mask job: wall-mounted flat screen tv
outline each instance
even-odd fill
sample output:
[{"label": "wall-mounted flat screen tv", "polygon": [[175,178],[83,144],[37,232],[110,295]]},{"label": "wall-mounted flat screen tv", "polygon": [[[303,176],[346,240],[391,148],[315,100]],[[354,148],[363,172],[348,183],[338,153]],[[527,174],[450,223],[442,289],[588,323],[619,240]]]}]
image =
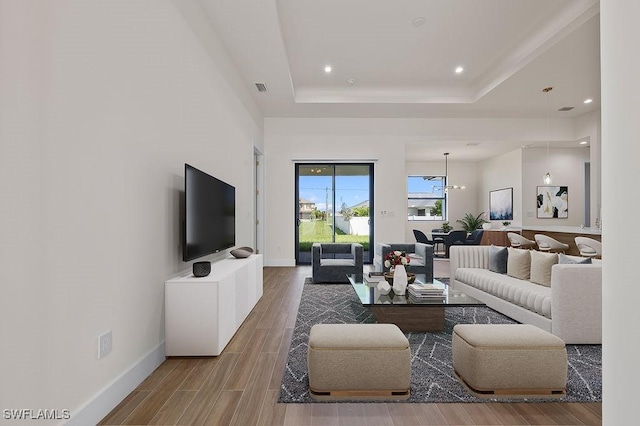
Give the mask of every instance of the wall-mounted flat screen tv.
[{"label": "wall-mounted flat screen tv", "polygon": [[235,246],[235,187],[216,178],[188,164],[185,164],[185,208],[183,256],[185,262]]}]

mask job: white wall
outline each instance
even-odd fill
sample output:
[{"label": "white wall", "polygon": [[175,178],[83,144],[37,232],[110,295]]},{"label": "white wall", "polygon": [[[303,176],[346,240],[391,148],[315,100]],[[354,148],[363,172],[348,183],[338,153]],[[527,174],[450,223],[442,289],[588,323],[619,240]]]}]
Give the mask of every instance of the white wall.
[{"label": "white wall", "polygon": [[601,109],[584,115],[575,120],[575,128],[574,132],[577,141],[586,140],[589,142],[589,155],[591,179],[590,182],[590,201],[591,207],[590,216],[591,222],[585,226],[595,226],[596,219],[600,219],[602,202],[602,181],[601,177],[602,163],[601,124]]},{"label": "white wall", "polygon": [[[353,133],[345,129],[338,130],[345,124],[345,120],[335,119],[265,119],[265,193],[266,205],[265,264],[272,266],[291,266],[295,264],[294,242],[295,238],[295,160],[313,160],[334,161],[349,160],[373,162],[375,179],[374,232],[377,241],[402,238],[404,231],[404,218],[406,207],[406,189],[404,145],[401,138],[397,138],[392,135],[375,135]],[[381,215],[380,211],[386,211],[387,215]]]},{"label": "white wall", "polygon": [[[585,224],[584,203],[585,197],[584,166],[589,160],[589,147],[585,148],[557,148],[549,150],[549,159],[547,165],[547,153],[546,148],[532,148],[524,149],[522,155],[522,180],[523,184],[522,193],[522,207],[523,215],[522,224],[528,226],[578,226]],[[568,186],[568,219],[537,219],[536,206],[537,186],[544,186],[543,177],[548,170],[552,175],[552,186]]]},{"label": "white wall", "polygon": [[[0,268],[2,272],[0,378],[0,408],[51,408],[72,410],[72,415],[151,353],[162,353],[164,280],[189,266],[180,260],[179,193],[183,186],[183,163],[188,162],[237,187],[237,245],[253,245],[253,145],[262,146],[261,122],[256,122],[256,108],[247,108],[247,97],[229,76],[230,62],[217,44],[202,45],[199,40],[206,28],[198,18],[198,2],[147,1],[1,1],[0,6],[0,139],[0,236]],[[106,330],[113,331],[113,353],[97,360],[97,337]],[[114,407],[92,407],[94,417]],[[79,423],[89,424],[100,419],[85,416]],[[215,60],[209,55],[217,49]]]},{"label": "white wall", "polygon": [[640,56],[629,54],[629,41],[640,39],[640,27],[637,20],[640,15],[640,4],[637,0],[601,1],[602,127],[602,173],[603,249],[606,255],[603,259],[603,424],[607,426],[634,424],[637,420],[637,384],[640,380],[640,371],[637,367],[640,350],[640,335],[637,331],[640,291],[635,263],[638,259],[640,252],[636,244],[628,244],[630,231],[640,209],[640,199],[637,195],[637,184],[640,180],[640,169],[637,165],[640,151],[637,141],[640,128],[637,112],[637,102],[640,92]]},{"label": "white wall", "polygon": [[[506,188],[513,188],[513,218],[511,225],[515,227],[522,225],[522,190],[523,186],[522,161],[522,149],[518,149],[485,161],[479,164],[480,174],[480,211],[489,212],[489,192],[495,190]],[[502,221],[490,221],[495,229],[502,227]]]}]

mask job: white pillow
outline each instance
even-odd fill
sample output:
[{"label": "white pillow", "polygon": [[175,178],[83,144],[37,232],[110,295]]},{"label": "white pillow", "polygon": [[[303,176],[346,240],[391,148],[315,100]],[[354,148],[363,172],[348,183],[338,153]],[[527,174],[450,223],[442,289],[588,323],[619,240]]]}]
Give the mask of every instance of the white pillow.
[{"label": "white pillow", "polygon": [[529,250],[508,248],[507,271],[507,275],[516,278],[524,280],[529,280],[530,276],[531,258]]},{"label": "white pillow", "polygon": [[534,283],[549,287],[551,286],[551,270],[553,265],[558,263],[558,256],[554,253],[546,253],[534,250],[530,250],[531,259],[530,276],[530,281]]}]

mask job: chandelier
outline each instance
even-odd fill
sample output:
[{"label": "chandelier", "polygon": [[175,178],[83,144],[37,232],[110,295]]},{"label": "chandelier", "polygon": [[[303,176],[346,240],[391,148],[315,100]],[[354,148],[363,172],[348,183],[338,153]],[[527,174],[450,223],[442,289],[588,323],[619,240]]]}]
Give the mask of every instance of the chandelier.
[{"label": "chandelier", "polygon": [[547,171],[543,178],[543,182],[547,185],[552,184],[552,176],[550,172],[549,163],[549,149],[550,129],[550,125],[549,102],[549,94],[554,87],[547,87],[542,90],[546,94],[547,118],[547,130],[546,153],[546,159]]},{"label": "chandelier", "polygon": [[445,192],[448,192],[448,190],[453,189],[463,189],[467,188],[463,185],[449,185],[448,180],[448,158],[449,154],[447,151],[445,154],[444,152],[445,160],[445,177],[444,188]]}]

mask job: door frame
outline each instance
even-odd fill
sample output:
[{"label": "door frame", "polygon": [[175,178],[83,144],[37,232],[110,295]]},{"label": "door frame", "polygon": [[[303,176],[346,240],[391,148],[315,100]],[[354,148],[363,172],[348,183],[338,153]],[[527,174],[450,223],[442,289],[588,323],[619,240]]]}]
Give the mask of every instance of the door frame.
[{"label": "door frame", "polygon": [[[335,169],[336,166],[347,166],[351,165],[358,166],[368,166],[369,171],[369,249],[366,256],[363,260],[365,264],[373,264],[374,250],[373,244],[374,238],[374,192],[374,175],[375,171],[374,162],[370,161],[329,161],[323,160],[315,161],[311,160],[305,161],[300,161],[296,160],[294,163],[294,219],[294,243],[295,265],[309,265],[310,263],[300,261],[299,238],[299,206],[300,190],[299,186],[300,170],[300,166],[308,166],[333,167],[332,184],[332,203],[334,211],[333,219],[333,226],[335,230],[335,213],[336,209],[335,200],[335,180],[336,176]],[[335,231],[332,239],[335,241]]]}]

